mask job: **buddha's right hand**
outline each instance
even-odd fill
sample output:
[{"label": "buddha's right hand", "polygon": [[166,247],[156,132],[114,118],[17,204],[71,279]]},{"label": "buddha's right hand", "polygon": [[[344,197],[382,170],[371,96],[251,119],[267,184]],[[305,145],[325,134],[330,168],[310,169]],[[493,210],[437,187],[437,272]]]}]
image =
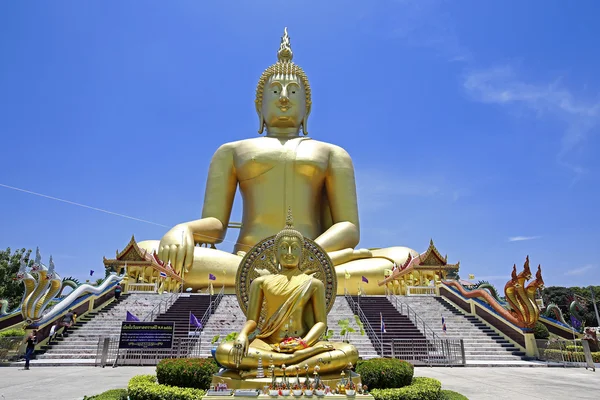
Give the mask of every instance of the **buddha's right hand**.
[{"label": "buddha's right hand", "polygon": [[186,273],[193,262],[194,250],[195,245],[192,230],[185,224],[179,224],[174,227],[165,234],[161,240],[158,249],[158,256],[163,262],[167,263],[170,261],[176,273],[181,274],[181,270],[185,268]]},{"label": "buddha's right hand", "polygon": [[248,352],[249,345],[249,341],[248,336],[242,333],[238,335],[233,344],[232,350],[233,354],[234,362],[238,368],[241,365],[243,360],[246,356]]}]

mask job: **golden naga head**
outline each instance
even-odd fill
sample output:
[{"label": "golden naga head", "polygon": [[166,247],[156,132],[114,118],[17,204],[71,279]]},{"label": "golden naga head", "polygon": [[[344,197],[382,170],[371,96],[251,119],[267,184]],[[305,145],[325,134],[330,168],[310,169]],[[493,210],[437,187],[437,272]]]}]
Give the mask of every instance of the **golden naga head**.
[{"label": "golden naga head", "polygon": [[304,238],[302,234],[293,227],[293,222],[292,213],[290,208],[287,215],[285,228],[278,233],[275,238],[275,254],[277,262],[284,268],[295,268],[300,264],[304,245]]},{"label": "golden naga head", "polygon": [[278,61],[263,72],[259,80],[256,90],[255,105],[259,120],[259,133],[263,133],[265,124],[269,126],[288,128],[296,126],[301,127],[304,135],[308,135],[307,120],[311,110],[311,91],[308,79],[302,68],[292,62],[293,54],[288,33],[285,27],[277,55]]}]

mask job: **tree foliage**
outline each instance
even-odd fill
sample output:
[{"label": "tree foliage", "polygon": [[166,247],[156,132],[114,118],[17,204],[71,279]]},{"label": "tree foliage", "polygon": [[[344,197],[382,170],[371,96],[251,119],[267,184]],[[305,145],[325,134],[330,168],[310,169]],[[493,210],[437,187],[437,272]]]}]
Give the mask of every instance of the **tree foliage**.
[{"label": "tree foliage", "polygon": [[0,299],[8,300],[10,309],[13,309],[17,307],[22,299],[24,291],[23,283],[16,280],[16,275],[18,272],[20,265],[20,259],[24,253],[31,264],[33,261],[28,259],[32,251],[24,248],[14,251],[11,255],[11,249],[7,248],[6,250],[0,250]]},{"label": "tree foliage", "polygon": [[[569,322],[571,314],[570,306],[575,296],[582,297],[587,305],[581,313],[583,317],[583,321],[581,321],[584,326],[599,326],[598,321],[596,321],[594,307],[591,300],[591,293],[589,287],[562,287],[552,286],[544,289],[542,295],[546,306],[551,303],[556,304],[561,310],[566,321]],[[594,291],[595,300],[597,304],[600,302],[600,286],[591,286]]]}]

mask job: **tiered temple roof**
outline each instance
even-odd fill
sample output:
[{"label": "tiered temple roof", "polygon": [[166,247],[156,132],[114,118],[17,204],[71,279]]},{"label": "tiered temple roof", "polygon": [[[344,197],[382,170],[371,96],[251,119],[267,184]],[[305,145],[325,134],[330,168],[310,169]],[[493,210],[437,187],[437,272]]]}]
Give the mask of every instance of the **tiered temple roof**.
[{"label": "tiered temple roof", "polygon": [[109,268],[119,274],[125,266],[132,267],[151,267],[159,272],[163,272],[169,277],[177,281],[181,282],[182,280],[172,267],[170,263],[166,264],[158,258],[156,253],[150,253],[138,246],[134,236],[133,235],[130,241],[120,253],[117,249],[115,259],[108,259],[103,256],[103,261],[105,268]]},{"label": "tiered temple roof", "polygon": [[384,280],[379,282],[379,286],[384,285],[408,273],[413,270],[439,271],[444,276],[457,274],[460,267],[460,262],[453,264],[448,264],[447,259],[447,255],[442,256],[435,246],[433,241],[431,238],[429,246],[426,251],[422,253],[418,256],[413,258],[409,258],[404,265],[398,267],[393,270],[391,275],[387,276]]}]

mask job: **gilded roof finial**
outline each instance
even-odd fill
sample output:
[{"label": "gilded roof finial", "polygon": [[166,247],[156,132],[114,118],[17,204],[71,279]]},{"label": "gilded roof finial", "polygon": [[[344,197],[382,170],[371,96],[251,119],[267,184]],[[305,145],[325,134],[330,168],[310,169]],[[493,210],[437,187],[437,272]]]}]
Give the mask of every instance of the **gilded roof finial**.
[{"label": "gilded roof finial", "polygon": [[290,62],[293,58],[293,53],[291,48],[290,39],[287,31],[287,27],[284,28],[284,33],[281,39],[280,47],[277,54],[278,60],[280,62]]},{"label": "gilded roof finial", "polygon": [[286,219],[286,228],[293,228],[293,219],[291,205],[288,209]]},{"label": "gilded roof finial", "polygon": [[279,243],[283,237],[296,237],[304,246],[304,238],[302,234],[297,230],[293,227],[293,223],[292,210],[290,206],[287,212],[285,228],[278,233],[275,238],[275,244],[276,248],[279,248]]}]

